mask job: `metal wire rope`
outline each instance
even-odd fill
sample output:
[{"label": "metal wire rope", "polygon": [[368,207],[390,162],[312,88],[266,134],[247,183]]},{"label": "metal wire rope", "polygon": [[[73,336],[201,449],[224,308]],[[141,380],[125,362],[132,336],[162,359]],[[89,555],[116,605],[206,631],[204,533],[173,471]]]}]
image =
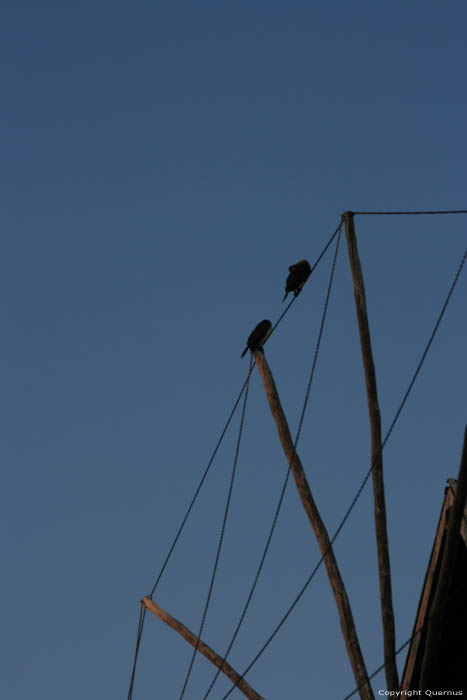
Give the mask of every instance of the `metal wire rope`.
[{"label": "metal wire rope", "polygon": [[[325,246],[311,268],[309,277],[316,268],[327,251],[331,244],[335,238],[340,232],[342,228],[343,224],[343,218],[341,218],[341,221],[336,229],[329,239]],[[289,310],[292,305],[296,300],[298,296],[294,296],[280,316],[274,325],[268,338],[269,339],[282,320]]]},{"label": "metal wire rope", "polygon": [[385,215],[383,216],[392,215],[444,215],[463,214],[467,214],[467,210],[445,210],[435,211],[394,211],[393,212],[387,211],[358,211],[348,212],[357,215]]},{"label": "metal wire rope", "polygon": [[197,639],[180,696],[180,700],[183,700],[184,694],[187,687],[194,663],[199,644],[200,638],[203,631],[211,598],[219,562],[230,505],[238,460],[248,397],[249,383],[253,366],[253,354],[251,354],[246,386],[236,446],[231,475],[218,544],[207,596],[197,637]]},{"label": "metal wire rope", "polygon": [[214,459],[226,433],[232,419],[235,413],[241,398],[249,382],[252,369],[250,366],[247,377],[239,393],[229,416],[220,436],[213,452],[196,490],[180,526],[170,548],[160,572],[154,584],[149,597],[152,598],[180,536],[206,478],[209,471],[213,463]]},{"label": "metal wire rope", "polygon": [[[303,406],[295,439],[293,449],[293,456],[289,463],[278,502],[264,550],[252,585],[238,623],[223,658],[223,662],[225,662],[237,637],[253,596],[270,546],[284,498],[291,470],[291,466],[302,429],[305,413],[309,399],[311,387],[316,367],[323,332],[327,314],[329,302],[333,281],[343,222],[341,223],[318,260],[319,261],[326,251],[329,246],[331,241],[338,235],[334,257],[332,263],[330,277],[326,294],[320,326],[311,369]],[[222,665],[215,674],[203,698],[205,700],[209,695],[222,669]],[[230,692],[237,686],[234,684]]]},{"label": "metal wire rope", "polygon": [[[216,455],[246,387],[254,367],[254,364],[250,369],[247,377],[238,395],[231,412],[224,427],[206,468],[184,516],[159,573],[148,598],[152,598],[166,568],[188,518],[201,490]],[[136,667],[141,639],[146,613],[146,608],[139,620],[137,640],[132,672],[129,689],[128,700],[132,697]],[[312,266],[310,274],[314,271],[322,259],[334,239],[342,227],[342,220],[339,226],[329,239],[318,257]],[[272,329],[271,334],[277,327],[295,301],[297,297],[294,297],[288,305]]]},{"label": "metal wire rope", "polygon": [[[255,365],[253,365],[243,385],[223,430],[197,488],[168,553],[152,589],[149,597],[152,598],[180,536],[195,502],[202,487],[226,432],[240,401]],[[314,271],[324,256],[332,242],[338,234],[342,227],[344,221],[342,221],[329,239],[313,265],[310,274]],[[297,298],[298,297],[294,297],[274,325],[271,331],[270,337]]]},{"label": "metal wire rope", "polygon": [[[396,649],[394,656],[397,657],[400,652],[406,647],[419,635],[426,629],[426,625],[433,618],[433,612],[426,617],[422,626],[415,630],[411,636],[401,645]],[[455,590],[448,596],[447,601],[449,601],[459,594],[460,592],[464,592],[467,582],[467,578],[465,578],[459,586],[456,586]],[[389,661],[389,660],[384,662],[371,673],[368,677],[368,681],[370,681],[383,670]],[[356,694],[363,686],[368,683],[364,682],[343,698],[343,700],[348,700]]]},{"label": "metal wire rope", "polygon": [[[355,496],[347,510],[342,520],[330,541],[330,546],[333,545],[353,509],[363,490],[371,474],[374,464],[382,452],[394,428],[406,402],[427,355],[441,322],[454,290],[466,260],[467,256],[467,249],[466,249],[459,265],[445,301],[423,353],[399,407],[382,443],[381,449],[376,455]],[[280,621],[256,655],[240,676],[239,680],[243,679],[267,648],[281,628],[299,601],[317,572],[325,558],[326,552],[321,557],[303,586],[290,606]],[[225,700],[233,691],[238,683],[238,682],[223,696],[221,700]]]},{"label": "metal wire rope", "polygon": [[146,612],[145,606],[141,602],[140,609],[136,645],[133,664],[132,671],[128,693],[128,700],[131,700],[133,696],[134,683],[135,679],[136,667],[138,658],[139,650],[142,634]]},{"label": "metal wire rope", "polygon": [[[241,398],[249,382],[252,370],[251,364],[246,379],[234,403],[233,407],[203,474],[194,495],[184,516],[157,578],[148,597],[152,598],[169,561],[193,507],[204,483],[216,455],[238,406]],[[128,700],[132,699],[136,668],[139,652],[141,639],[145,621],[146,609],[142,604],[140,614],[138,625],[138,629],[136,646],[130,682],[128,694]]]}]

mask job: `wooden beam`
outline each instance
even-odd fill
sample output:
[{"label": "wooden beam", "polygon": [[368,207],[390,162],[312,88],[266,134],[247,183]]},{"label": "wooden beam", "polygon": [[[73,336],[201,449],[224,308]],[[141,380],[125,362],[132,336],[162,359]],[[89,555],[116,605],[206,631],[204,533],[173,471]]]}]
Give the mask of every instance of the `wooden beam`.
[{"label": "wooden beam", "polygon": [[399,682],[396,661],[396,647],[394,613],[393,608],[389,551],[384,488],[380,408],[379,407],[375,369],[372,351],[364,285],[356,238],[353,212],[344,212],[344,217],[350,264],[353,280],[355,302],[360,335],[362,356],[365,375],[371,435],[371,454],[375,521],[383,633],[386,682],[389,691],[399,691]]},{"label": "wooden beam", "polygon": [[143,597],[141,601],[145,607],[157,617],[177,632],[194,647],[212,663],[220,669],[230,680],[234,682],[239,690],[250,700],[264,700],[241,676],[235,669],[210,647],[199,639],[186,627],[179,621],[173,617],[148,597]]},{"label": "wooden beam", "polygon": [[[460,530],[460,534],[467,548],[467,508],[466,508],[462,517],[461,522]],[[447,479],[450,488],[455,497],[457,491],[457,480],[450,478]]]},{"label": "wooden beam", "polygon": [[427,635],[420,678],[419,687],[421,691],[438,687],[435,681],[438,670],[437,660],[439,648],[441,643],[445,618],[446,605],[450,591],[459,543],[461,526],[467,498],[467,426],[464,435],[463,447],[456,492],[453,504],[448,515],[446,533],[446,541],[438,580],[433,600],[429,613]]},{"label": "wooden beam", "polygon": [[374,696],[368,680],[368,676],[357,635],[350,605],[342,578],[335,558],[330,539],[313,498],[302,464],[294,446],[286,418],[282,408],[276,386],[270,370],[262,351],[256,351],[255,360],[264,385],[267,398],[285,455],[290,465],[301,501],[316,536],[324,561],[333,593],[336,601],[341,627],[348,654],[360,695],[363,700],[371,700]]},{"label": "wooden beam", "polygon": [[435,581],[435,576],[437,569],[437,565],[443,540],[447,519],[447,515],[452,505],[454,498],[454,492],[451,484],[446,490],[433,545],[419,603],[412,634],[412,638],[407,655],[405,667],[401,684],[401,690],[409,690],[414,687],[419,688],[418,680],[420,676],[414,678],[414,674],[419,648],[423,648],[425,637],[425,632],[424,628],[428,615],[429,604],[432,597],[432,591]]}]

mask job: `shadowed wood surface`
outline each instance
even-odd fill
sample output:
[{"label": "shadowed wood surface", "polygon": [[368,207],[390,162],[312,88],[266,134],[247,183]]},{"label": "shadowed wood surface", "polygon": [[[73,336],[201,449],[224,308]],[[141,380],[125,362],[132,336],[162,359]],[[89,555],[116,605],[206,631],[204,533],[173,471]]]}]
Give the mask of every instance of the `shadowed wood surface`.
[{"label": "shadowed wood surface", "polygon": [[422,691],[438,687],[436,680],[438,673],[438,655],[442,638],[447,602],[451,586],[459,543],[462,520],[466,505],[467,495],[467,428],[465,428],[463,447],[455,497],[447,518],[446,542],[439,577],[429,615],[426,646],[423,661],[419,686]]},{"label": "shadowed wood surface", "polygon": [[435,538],[423,587],[422,595],[420,600],[412,635],[412,641],[407,655],[406,664],[401,685],[401,690],[409,690],[419,652],[419,647],[423,647],[424,643],[424,629],[425,621],[428,615],[428,610],[432,589],[436,576],[436,566],[440,553],[446,526],[447,514],[452,505],[454,498],[454,493],[450,487],[447,491],[441,512]]}]

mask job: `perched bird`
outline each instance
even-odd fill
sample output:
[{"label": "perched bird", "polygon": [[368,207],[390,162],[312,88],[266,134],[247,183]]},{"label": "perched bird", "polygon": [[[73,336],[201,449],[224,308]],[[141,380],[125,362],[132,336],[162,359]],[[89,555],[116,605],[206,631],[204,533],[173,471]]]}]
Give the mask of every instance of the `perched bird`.
[{"label": "perched bird", "polygon": [[297,263],[289,267],[289,274],[286,281],[285,294],[283,300],[284,302],[289,292],[293,292],[295,297],[299,294],[305,283],[311,273],[311,269],[307,260],[302,260]]},{"label": "perched bird", "polygon": [[248,350],[254,351],[255,350],[261,349],[263,344],[269,336],[272,330],[272,324],[270,320],[265,319],[258,324],[249,336],[247,341],[247,345],[241,356],[242,357],[246,354]]}]

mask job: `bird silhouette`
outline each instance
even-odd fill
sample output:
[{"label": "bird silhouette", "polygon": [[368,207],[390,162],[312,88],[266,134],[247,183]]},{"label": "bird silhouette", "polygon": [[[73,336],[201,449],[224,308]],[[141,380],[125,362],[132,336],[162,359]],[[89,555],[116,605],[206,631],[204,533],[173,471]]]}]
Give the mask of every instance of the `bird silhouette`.
[{"label": "bird silhouette", "polygon": [[242,357],[246,354],[248,350],[252,351],[262,349],[263,344],[269,336],[272,330],[272,324],[270,320],[266,319],[260,322],[254,329],[251,333],[247,341],[247,345],[241,356]]},{"label": "bird silhouette", "polygon": [[282,301],[284,302],[289,292],[293,292],[295,297],[299,294],[304,285],[311,273],[311,268],[307,260],[302,260],[297,263],[289,267],[289,274],[286,281],[285,294]]}]

